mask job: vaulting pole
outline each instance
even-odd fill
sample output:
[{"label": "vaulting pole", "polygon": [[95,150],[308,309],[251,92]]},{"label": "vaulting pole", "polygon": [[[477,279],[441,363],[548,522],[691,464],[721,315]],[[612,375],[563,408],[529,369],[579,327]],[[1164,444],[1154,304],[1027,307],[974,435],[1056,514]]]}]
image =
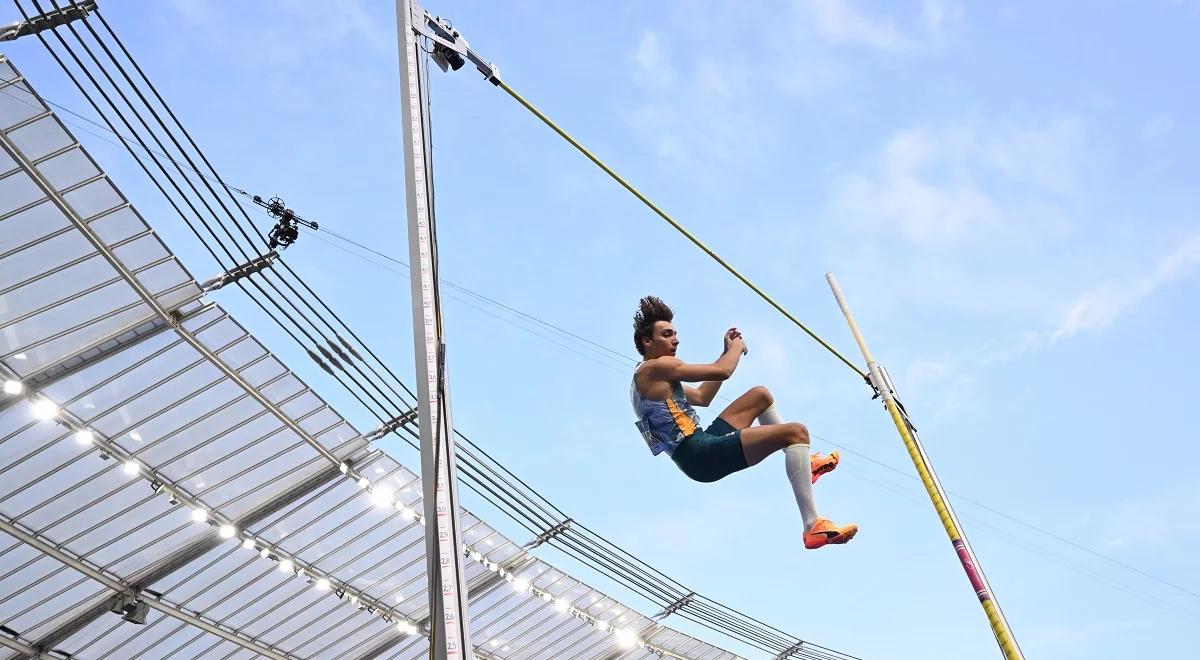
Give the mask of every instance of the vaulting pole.
[{"label": "vaulting pole", "polygon": [[884,369],[874,361],[833,274],[827,274],[826,278],[835,298],[868,365],[870,383],[882,397],[886,409],[894,423],[960,561],[980,601],[996,639],[1006,660],[1023,660],[1023,655],[980,566],[967,540],[964,530],[954,513],[947,497],[920,442],[915,429],[897,398],[894,388]]}]

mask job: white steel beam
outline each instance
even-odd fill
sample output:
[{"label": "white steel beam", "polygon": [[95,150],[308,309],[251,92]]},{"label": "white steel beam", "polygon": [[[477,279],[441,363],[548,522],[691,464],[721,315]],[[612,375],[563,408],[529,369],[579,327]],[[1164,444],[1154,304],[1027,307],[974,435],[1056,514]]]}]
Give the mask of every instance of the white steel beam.
[{"label": "white steel beam", "polygon": [[[28,532],[10,523],[5,518],[0,518],[0,530],[24,543],[87,576],[108,588],[118,592],[133,593],[132,588],[125,583],[83,562],[76,557],[64,551]],[[193,615],[186,613],[143,592],[138,595],[139,599],[152,609],[224,639],[253,652],[275,660],[291,660],[288,656],[245,638]]]}]

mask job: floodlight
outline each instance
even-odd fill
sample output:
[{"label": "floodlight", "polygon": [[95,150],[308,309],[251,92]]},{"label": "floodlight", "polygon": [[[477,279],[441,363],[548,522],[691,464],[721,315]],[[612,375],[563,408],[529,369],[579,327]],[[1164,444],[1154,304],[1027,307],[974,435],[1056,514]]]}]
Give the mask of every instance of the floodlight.
[{"label": "floodlight", "polygon": [[52,419],[58,415],[59,411],[58,407],[51,401],[46,399],[40,399],[33,404],[33,414],[39,419],[44,421]]}]

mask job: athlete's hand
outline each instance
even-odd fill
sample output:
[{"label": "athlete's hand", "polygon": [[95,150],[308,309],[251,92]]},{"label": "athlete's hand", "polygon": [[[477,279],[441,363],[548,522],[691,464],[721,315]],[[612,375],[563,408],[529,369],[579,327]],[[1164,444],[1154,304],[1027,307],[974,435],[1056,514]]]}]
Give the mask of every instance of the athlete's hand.
[{"label": "athlete's hand", "polygon": [[739,349],[743,355],[747,354],[747,348],[744,340],[740,332],[735,326],[727,331],[724,338],[724,352],[728,352],[732,346]]},{"label": "athlete's hand", "polygon": [[736,328],[731,328],[724,333],[723,344],[723,353],[728,351],[733,340],[739,336],[739,333]]}]

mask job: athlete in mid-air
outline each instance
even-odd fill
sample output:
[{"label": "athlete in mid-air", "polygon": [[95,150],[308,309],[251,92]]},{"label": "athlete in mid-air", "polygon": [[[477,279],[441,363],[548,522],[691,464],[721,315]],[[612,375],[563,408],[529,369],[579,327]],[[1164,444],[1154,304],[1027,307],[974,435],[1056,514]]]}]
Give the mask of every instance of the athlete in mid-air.
[{"label": "athlete in mid-air", "polygon": [[[637,420],[637,427],[654,455],[665,451],[687,476],[699,482],[712,482],[757,463],[778,450],[784,451],[786,472],[803,519],[805,548],[812,549],[849,542],[859,530],[856,525],[837,526],[817,513],[811,488],[820,476],[837,468],[839,453],[810,455],[808,429],[800,423],[785,423],[775,407],[772,394],[763,386],[754,387],[732,402],[707,428],[703,428],[693,406],[706,407],[712,402],[723,382],[731,377],[747,347],[736,327],[725,333],[723,354],[713,363],[689,364],[676,357],[679,338],[672,323],[673,311],[656,296],[642,298],[634,318],[634,343],[644,359],[635,369],[630,397]],[[682,382],[700,383],[695,388]],[[750,427],[757,418],[760,426]]]}]

